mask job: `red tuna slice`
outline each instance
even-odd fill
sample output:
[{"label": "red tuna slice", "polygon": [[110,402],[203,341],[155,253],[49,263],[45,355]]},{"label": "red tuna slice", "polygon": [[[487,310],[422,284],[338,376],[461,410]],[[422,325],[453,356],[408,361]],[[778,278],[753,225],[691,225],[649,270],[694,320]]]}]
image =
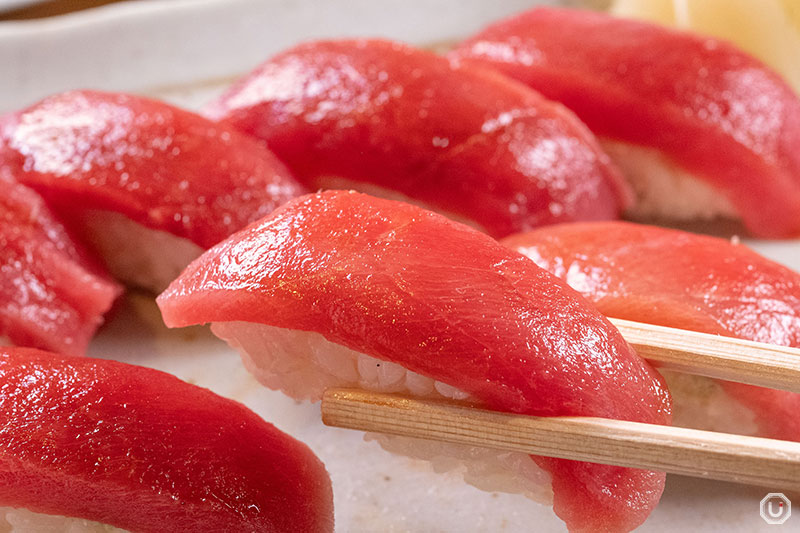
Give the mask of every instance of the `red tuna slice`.
[{"label": "red tuna slice", "polygon": [[205,248],[209,247],[303,191],[281,163],[264,147],[236,131],[165,103],[131,95],[90,91],[75,91],[52,96],[16,114],[5,127],[7,147],[3,154],[4,162],[19,181],[35,189],[68,212],[77,206],[119,212],[150,228],[167,231]]},{"label": "red tuna slice", "polygon": [[514,81],[483,69],[461,68],[436,55],[398,43],[376,40],[312,42],[298,46],[269,60],[239,82],[206,110],[209,116],[224,120],[263,140],[311,188],[355,188],[396,197],[397,193],[456,217],[473,221],[495,237],[558,221],[616,219],[629,198],[620,176],[589,131],[568,110]]},{"label": "red tuna slice", "polygon": [[[158,254],[151,262],[164,263],[171,257],[157,246],[187,258],[178,259],[175,275],[191,258],[251,222],[264,216],[283,202],[306,191],[263,145],[233,129],[164,103],[125,94],[79,91],[54,95],[8,118],[3,130],[7,146],[0,153],[0,160],[17,180],[35,189],[100,252],[114,273],[126,277],[114,263],[133,264],[140,255]],[[128,219],[152,231],[136,230]],[[133,283],[147,286],[148,282],[134,279]],[[114,261],[116,254],[129,256]],[[122,249],[123,243],[131,243],[128,250]]]},{"label": "red tuna slice", "polygon": [[[637,356],[612,325],[566,284],[484,234],[419,207],[351,192],[332,191],[299,198],[216,246],[190,265],[158,300],[166,324],[175,327],[211,322],[243,321],[320,334],[330,341],[464,390],[490,409],[535,415],[586,415],[667,424],[670,419],[670,397],[658,373]],[[573,531],[628,531],[642,522],[658,502],[665,478],[662,473],[536,457],[537,463],[552,474],[555,511]]]},{"label": "red tuna slice", "polygon": [[15,182],[0,167],[0,288],[0,337],[5,337],[14,344],[48,349],[72,355],[83,355],[90,339],[120,291],[119,287],[103,274],[98,267],[90,262],[47,208],[41,198],[33,191]]},{"label": "red tuna slice", "polygon": [[4,505],[27,508],[35,512],[80,517],[137,532],[324,532],[333,530],[331,483],[323,465],[308,447],[276,429],[240,404],[156,370],[103,360],[64,357],[29,349],[4,348],[0,350],[0,373],[4,385],[0,391],[0,501]]},{"label": "red tuna slice", "polygon": [[[619,222],[600,222],[556,226],[510,237],[502,242],[527,256],[540,266],[563,279],[593,302],[608,316],[786,346],[800,347],[800,274],[760,256],[743,245],[716,238],[642,225]],[[721,382],[725,392],[754,413],[762,436],[800,441],[800,394],[725,382]],[[713,422],[695,414],[705,426]],[[677,404],[682,403],[680,395],[674,390]]]},{"label": "red tuna slice", "polygon": [[538,8],[494,24],[461,44],[450,56],[452,60],[474,65],[495,68],[560,102],[576,113],[598,136],[656,150],[672,163],[719,191],[736,210],[752,234],[771,237],[800,235],[800,116],[800,100],[787,83],[765,65],[728,44],[715,39],[679,32],[643,22],[615,18],[601,13],[568,9]]}]

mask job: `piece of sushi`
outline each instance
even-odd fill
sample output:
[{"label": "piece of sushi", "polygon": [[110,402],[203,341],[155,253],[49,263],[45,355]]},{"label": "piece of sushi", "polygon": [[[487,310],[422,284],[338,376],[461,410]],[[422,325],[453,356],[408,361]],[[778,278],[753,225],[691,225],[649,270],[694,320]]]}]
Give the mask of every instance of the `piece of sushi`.
[{"label": "piece of sushi", "polygon": [[453,61],[492,68],[521,81],[573,110],[593,131],[636,190],[638,198],[629,214],[633,218],[688,220],[719,217],[740,219],[752,234],[771,238],[800,235],[800,106],[800,98],[785,81],[758,60],[721,40],[668,29],[650,23],[616,18],[601,13],[568,9],[538,8],[494,24],[459,45],[449,56]]},{"label": "piece of sushi", "polygon": [[252,221],[261,218],[283,202],[306,191],[264,146],[233,129],[164,103],[130,95],[89,91],[74,91],[53,96],[4,119],[0,133],[6,143],[0,149],[0,162],[16,179],[39,192],[61,216],[97,250],[116,277],[131,284],[157,291],[164,288],[188,263],[206,249]]},{"label": "piece of sushi", "polygon": [[[554,226],[504,239],[504,244],[530,258],[540,266],[560,277],[593,302],[607,316],[800,348],[800,274],[760,256],[742,244],[680,231],[622,222],[600,222]],[[675,423],[699,428],[800,441],[800,394],[670,373],[668,381],[675,400]]]},{"label": "piece of sushi", "polygon": [[312,41],[288,50],[268,60],[205,109],[208,116],[223,120],[264,141],[310,189],[355,189],[381,196],[412,201],[474,224],[496,237],[549,223],[618,218],[630,197],[620,175],[586,127],[568,110],[511,79],[483,69],[462,68],[437,55],[399,43],[379,40]]},{"label": "piece of sushi", "polygon": [[68,357],[24,348],[0,348],[0,490],[0,531],[126,531],[162,533],[211,532],[325,533],[333,531],[333,505],[330,479],[322,463],[308,447],[276,429],[242,405],[158,371],[106,360]]},{"label": "piece of sushi", "polygon": [[[263,220],[232,236],[194,261],[158,300],[166,325],[174,327],[211,322],[213,331],[241,351],[246,366],[266,385],[300,399],[318,400],[326,387],[347,386],[433,397],[463,399],[491,409],[538,415],[585,415],[659,423],[670,422],[670,396],[657,372],[637,356],[612,325],[572,289],[519,254],[509,251],[490,237],[471,228],[415,206],[351,192],[331,191],[293,200]],[[665,474],[617,467],[456,447],[455,454],[475,459],[467,476],[497,483],[491,490],[518,490],[546,497],[551,478],[554,509],[572,531],[627,531],[641,524],[656,504],[663,488]],[[428,443],[421,453],[427,456],[449,455],[448,445]],[[393,450],[408,450],[409,442],[390,437],[383,441]]]},{"label": "piece of sushi", "polygon": [[83,355],[90,339],[121,290],[81,249],[48,209],[42,199],[33,191],[21,185],[8,176],[5,168],[0,167],[0,342],[46,349],[72,355]]}]

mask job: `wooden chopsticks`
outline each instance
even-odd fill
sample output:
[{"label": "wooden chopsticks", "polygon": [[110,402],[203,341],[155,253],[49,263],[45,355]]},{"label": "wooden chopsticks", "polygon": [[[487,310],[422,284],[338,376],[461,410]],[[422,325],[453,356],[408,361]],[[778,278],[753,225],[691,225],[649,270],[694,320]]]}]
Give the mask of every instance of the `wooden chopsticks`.
[{"label": "wooden chopsticks", "polygon": [[598,418],[578,417],[536,417],[486,411],[446,402],[414,399],[393,395],[346,389],[330,389],[323,395],[322,406],[323,421],[326,425],[373,432],[378,432],[567,459],[654,470],[705,478],[779,488],[783,490],[800,490],[800,443]]},{"label": "wooden chopsticks", "polygon": [[[779,488],[783,490],[800,490],[800,443],[598,418],[578,417],[537,417],[487,411],[449,402],[423,400],[357,390],[331,389],[324,394],[322,405],[323,422],[327,425],[527,453],[537,455],[661,471],[699,477]],[[616,319],[610,319],[641,356],[660,367],[682,372],[796,392],[800,392],[800,350]]]},{"label": "wooden chopsticks", "polygon": [[650,360],[659,367],[686,373],[795,392],[800,392],[800,349],[779,346],[721,336],[610,318],[612,322],[642,358]]}]

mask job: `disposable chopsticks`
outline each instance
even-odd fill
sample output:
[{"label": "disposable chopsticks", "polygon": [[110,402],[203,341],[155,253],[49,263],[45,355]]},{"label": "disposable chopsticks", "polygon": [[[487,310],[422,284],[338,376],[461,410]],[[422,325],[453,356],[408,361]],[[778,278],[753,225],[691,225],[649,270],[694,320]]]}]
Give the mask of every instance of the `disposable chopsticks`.
[{"label": "disposable chopsticks", "polygon": [[682,372],[800,393],[800,349],[791,348],[714,335],[652,325],[617,319],[610,319],[641,357],[649,360],[660,367]]},{"label": "disposable chopsticks", "polygon": [[[455,404],[343,389],[331,389],[324,394],[322,406],[323,420],[327,425],[378,432],[575,460],[655,470],[707,478],[800,491],[800,443],[606,419],[581,417],[536,417],[486,411]],[[617,319],[610,319],[641,356],[660,367],[682,372],[796,392],[800,392],[800,350],[731,338],[645,324]]]},{"label": "disposable chopsticks", "polygon": [[444,402],[429,401],[348,389],[329,389],[324,395],[322,405],[323,420],[326,425],[377,432],[575,460],[662,471],[692,476],[778,488],[785,490],[800,490],[800,443],[598,418],[574,417],[534,417],[487,411]]}]

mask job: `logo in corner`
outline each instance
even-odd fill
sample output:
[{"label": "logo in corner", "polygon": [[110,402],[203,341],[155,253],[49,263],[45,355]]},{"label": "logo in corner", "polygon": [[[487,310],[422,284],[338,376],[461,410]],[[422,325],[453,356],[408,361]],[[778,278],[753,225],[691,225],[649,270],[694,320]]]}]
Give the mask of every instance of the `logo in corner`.
[{"label": "logo in corner", "polygon": [[783,493],[769,493],[760,501],[760,515],[767,524],[774,525],[779,525],[785,523],[791,515],[791,502]]}]

